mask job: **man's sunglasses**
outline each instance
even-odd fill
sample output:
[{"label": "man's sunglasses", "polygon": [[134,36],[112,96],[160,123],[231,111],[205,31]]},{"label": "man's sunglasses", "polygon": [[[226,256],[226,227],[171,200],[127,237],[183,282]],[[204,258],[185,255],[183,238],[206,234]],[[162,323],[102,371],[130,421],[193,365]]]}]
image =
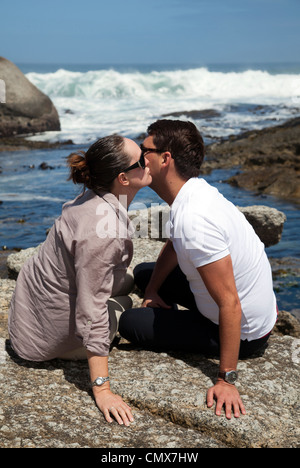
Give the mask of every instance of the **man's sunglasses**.
[{"label": "man's sunglasses", "polygon": [[147,148],[142,145],[144,144],[141,144],[140,147],[142,151],[142,152],[145,156],[146,153],[163,153],[168,150],[161,150],[154,148]]}]

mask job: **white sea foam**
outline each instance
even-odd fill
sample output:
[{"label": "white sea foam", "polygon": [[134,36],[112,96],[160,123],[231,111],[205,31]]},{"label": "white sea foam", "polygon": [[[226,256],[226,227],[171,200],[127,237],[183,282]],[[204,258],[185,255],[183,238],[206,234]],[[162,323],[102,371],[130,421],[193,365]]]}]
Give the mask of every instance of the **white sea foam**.
[{"label": "white sea foam", "polygon": [[2,202],[11,202],[9,201],[18,202],[39,201],[49,202],[50,201],[54,203],[64,203],[66,199],[53,196],[41,196],[34,193],[13,193],[15,192],[7,193],[1,193],[0,191],[0,198]]},{"label": "white sea foam", "polygon": [[[251,70],[240,72],[214,72],[205,68],[167,71],[155,71],[144,73],[137,71],[122,73],[113,69],[83,72],[73,72],[61,69],[52,74],[28,73],[26,77],[52,99],[58,110],[63,131],[45,134],[45,139],[71,139],[76,143],[84,143],[104,135],[115,132],[134,137],[145,131],[149,123],[165,114],[171,114],[175,112],[209,109],[214,109],[222,114],[212,122],[201,118],[204,133],[216,136],[222,136],[239,131],[245,127],[254,128],[265,125],[264,120],[276,121],[287,118],[293,113],[299,113],[300,75],[294,74],[281,74],[273,75],[265,71]],[[252,112],[242,112],[240,108],[228,110],[228,106],[235,106],[241,104],[274,107],[265,114]]]}]

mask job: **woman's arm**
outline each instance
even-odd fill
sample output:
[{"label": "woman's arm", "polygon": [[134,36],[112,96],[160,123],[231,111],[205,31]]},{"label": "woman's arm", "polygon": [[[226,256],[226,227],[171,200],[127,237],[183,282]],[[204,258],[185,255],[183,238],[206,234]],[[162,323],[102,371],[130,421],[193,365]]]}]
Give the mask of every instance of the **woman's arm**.
[{"label": "woman's arm", "polygon": [[[99,387],[95,386],[93,388],[94,397],[97,405],[102,412],[109,423],[113,421],[111,414],[120,425],[124,424],[127,426],[134,420],[132,415],[131,408],[124,402],[120,396],[114,394],[110,389],[110,384],[109,381]],[[108,377],[108,357],[104,357],[98,356],[88,351],[87,352],[91,381],[94,382],[99,377]]]},{"label": "woman's arm", "polygon": [[[89,234],[76,242],[75,256],[74,260],[77,288],[75,314],[76,336],[82,339],[83,345],[87,350],[87,355],[89,366],[91,381],[95,381],[97,377],[108,377],[108,358],[110,346],[110,332],[108,308],[108,301],[112,294],[114,278],[114,269],[116,265],[120,264],[123,253],[119,238],[99,238],[93,230],[88,230]],[[105,382],[101,387],[93,386],[93,392],[96,403],[108,422],[112,422],[112,415],[118,423],[128,425],[133,419],[130,408],[120,397],[111,392],[109,382]]]}]

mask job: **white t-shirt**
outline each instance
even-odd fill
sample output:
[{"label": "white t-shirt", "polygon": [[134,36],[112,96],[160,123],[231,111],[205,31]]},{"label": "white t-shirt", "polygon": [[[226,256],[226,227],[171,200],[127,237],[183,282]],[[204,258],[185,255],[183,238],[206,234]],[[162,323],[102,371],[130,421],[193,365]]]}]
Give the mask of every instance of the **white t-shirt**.
[{"label": "white t-shirt", "polygon": [[182,188],[171,206],[170,223],[170,237],[177,255],[179,265],[189,281],[199,311],[206,317],[216,324],[219,324],[219,309],[206,288],[197,268],[231,255],[236,286],[242,309],[241,339],[250,341],[261,338],[271,331],[276,321],[277,315],[276,299],[274,295],[271,268],[262,243],[243,214],[215,188],[211,186],[203,179],[191,178]]}]

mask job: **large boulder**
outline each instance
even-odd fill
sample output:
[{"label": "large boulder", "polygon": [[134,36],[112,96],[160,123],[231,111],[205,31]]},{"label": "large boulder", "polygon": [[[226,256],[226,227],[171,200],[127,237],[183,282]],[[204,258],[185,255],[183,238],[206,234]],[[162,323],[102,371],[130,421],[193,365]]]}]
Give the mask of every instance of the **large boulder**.
[{"label": "large boulder", "polygon": [[243,207],[238,207],[252,226],[258,236],[265,245],[265,247],[269,247],[277,244],[281,240],[284,224],[287,218],[285,214],[277,209],[266,206],[258,205]]},{"label": "large boulder", "polygon": [[[269,247],[275,245],[280,242],[285,222],[287,218],[285,214],[277,209],[261,205],[253,205],[255,206],[237,207],[244,215],[253,228],[260,239],[264,243],[265,247]],[[164,240],[168,237],[167,224],[169,219],[170,207],[165,204],[159,205],[155,204],[147,209],[143,209],[143,205],[138,202],[131,205],[129,215],[133,223],[135,230],[135,237],[139,237],[143,238],[148,237],[151,239]]]},{"label": "large boulder", "polygon": [[0,137],[6,137],[20,134],[37,133],[47,131],[55,131],[60,130],[60,123],[57,111],[49,97],[48,97],[33,85],[24,75],[16,65],[4,58],[0,56],[0,79],[4,81],[6,90],[5,103],[0,104]]}]

